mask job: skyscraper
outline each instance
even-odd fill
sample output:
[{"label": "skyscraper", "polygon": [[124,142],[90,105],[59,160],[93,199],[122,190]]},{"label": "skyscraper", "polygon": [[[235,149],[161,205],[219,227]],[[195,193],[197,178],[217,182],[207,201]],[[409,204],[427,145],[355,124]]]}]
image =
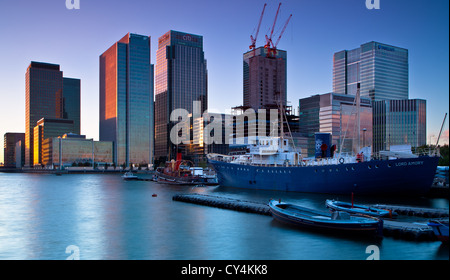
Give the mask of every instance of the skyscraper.
[{"label": "skyscraper", "polygon": [[115,43],[100,56],[100,141],[114,141],[114,163],[119,164],[147,164],[152,163],[153,159],[154,132],[153,127],[153,66],[150,59],[151,42],[150,37],[136,34],[129,33]]},{"label": "skyscraper", "polygon": [[336,144],[339,152],[347,153],[360,152],[355,150],[358,146],[361,147],[370,146],[372,141],[372,109],[371,100],[367,98],[361,98],[359,115],[360,119],[360,132],[359,143],[357,142],[358,136],[356,115],[355,96],[349,96],[331,93],[316,95],[299,100],[299,116],[300,132],[304,134],[308,139],[308,156],[314,156],[315,148],[314,137],[315,133],[330,133],[332,137],[332,144]]},{"label": "skyscraper", "polygon": [[269,105],[279,105],[280,101],[285,105],[287,101],[287,63],[287,52],[282,50],[276,50],[276,54],[268,53],[268,49],[263,47],[258,48],[244,53],[243,58],[243,103],[244,107],[250,107],[256,110],[263,108]]},{"label": "skyscraper", "polygon": [[[80,132],[79,116],[80,108],[79,95],[80,97],[79,79],[73,79],[78,81],[78,87],[66,87],[68,94],[67,98],[65,98],[64,91],[64,82],[63,73],[60,69],[60,65],[32,61],[28,67],[25,77],[26,79],[26,97],[25,104],[26,110],[25,151],[25,166],[32,166],[34,162],[34,139],[33,132],[38,120],[45,118],[55,118],[74,117],[77,125],[73,131],[66,131],[63,133]],[[69,106],[64,107],[64,99],[69,101],[65,103]],[[66,113],[65,109],[69,110]]]},{"label": "skyscraper", "polygon": [[376,152],[383,150],[389,150],[391,145],[411,145],[411,147],[419,147],[426,144],[426,100],[418,99],[411,99],[409,100],[389,100],[373,102],[373,111],[374,115],[373,120],[373,151]]},{"label": "skyscraper", "polygon": [[409,81],[408,74],[408,49],[401,48],[372,41],[368,43],[363,44],[358,48],[349,51],[345,50],[335,53],[333,59],[333,93],[342,94],[356,95],[357,82],[361,84],[361,97],[370,97],[372,101],[388,100],[408,99],[408,85]]},{"label": "skyscraper", "polygon": [[204,56],[202,36],[175,31],[171,30],[159,38],[156,67],[155,82],[155,158],[164,157],[175,158],[180,147],[173,144],[170,139],[170,132],[174,124],[169,121],[171,112],[176,109],[186,109],[191,115],[194,111],[194,101],[201,101],[200,109],[202,114],[207,108],[207,64]]},{"label": "skyscraper", "polygon": [[80,91],[81,83],[80,79],[69,78],[63,77],[63,87],[62,108],[62,118],[64,119],[73,120],[74,124],[74,129],[73,133],[77,134],[81,134],[80,121],[80,116],[81,100],[80,96],[81,90]]},{"label": "skyscraper", "polygon": [[34,162],[33,158],[34,154],[34,143],[33,130],[38,120],[42,118],[60,118],[60,112],[58,112],[57,92],[62,92],[63,84],[63,73],[60,69],[60,65],[37,62],[31,62],[26,73],[26,111],[25,150],[25,166],[32,166]]},{"label": "skyscraper", "polygon": [[[19,166],[20,168],[23,164],[24,158],[24,145],[25,133],[5,133],[4,136],[4,160],[3,162],[5,167],[14,167]],[[21,149],[20,153],[20,157],[17,157],[16,152],[16,145],[20,142]],[[19,161],[21,162],[16,162]]]}]

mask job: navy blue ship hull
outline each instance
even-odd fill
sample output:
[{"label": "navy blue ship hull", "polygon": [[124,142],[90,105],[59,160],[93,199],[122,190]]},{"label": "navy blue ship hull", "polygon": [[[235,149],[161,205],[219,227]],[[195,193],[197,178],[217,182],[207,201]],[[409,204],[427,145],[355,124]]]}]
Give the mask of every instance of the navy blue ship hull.
[{"label": "navy blue ship hull", "polygon": [[209,159],[217,174],[218,181],[221,186],[255,189],[315,193],[340,194],[348,194],[375,195],[402,195],[413,196],[426,194],[431,187],[436,171],[439,158],[425,156],[417,158],[390,160],[375,160],[358,163],[347,163],[335,165],[290,167],[271,167],[235,164]]}]

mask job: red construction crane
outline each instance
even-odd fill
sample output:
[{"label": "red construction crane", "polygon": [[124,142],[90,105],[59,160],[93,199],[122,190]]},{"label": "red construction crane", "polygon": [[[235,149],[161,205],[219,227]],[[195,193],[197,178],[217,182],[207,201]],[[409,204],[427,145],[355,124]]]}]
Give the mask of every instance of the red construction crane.
[{"label": "red construction crane", "polygon": [[272,37],[276,23],[279,12],[281,5],[281,3],[280,2],[275,16],[275,17],[273,25],[271,30],[270,37],[266,35],[266,43],[265,48],[270,48],[272,44],[273,45],[272,41]]},{"label": "red construction crane", "polygon": [[279,42],[290,20],[292,16],[292,14],[290,15],[285,24],[275,44],[273,43],[272,38],[273,33],[276,21],[278,16],[281,3],[280,3],[276,14],[275,19],[270,35],[270,37],[266,35],[266,43],[265,47],[267,50],[267,56],[270,57],[274,57],[276,54],[277,49],[276,49]]},{"label": "red construction crane", "polygon": [[273,46],[273,47],[275,50],[277,46],[287,26],[292,16],[292,14],[291,14],[285,24],[276,42]]},{"label": "red construction crane", "polygon": [[251,40],[251,45],[248,47],[251,49],[255,49],[256,45],[256,41],[258,36],[261,24],[265,9],[267,5],[265,2],[259,21],[255,36],[254,38],[252,35],[250,36]]}]

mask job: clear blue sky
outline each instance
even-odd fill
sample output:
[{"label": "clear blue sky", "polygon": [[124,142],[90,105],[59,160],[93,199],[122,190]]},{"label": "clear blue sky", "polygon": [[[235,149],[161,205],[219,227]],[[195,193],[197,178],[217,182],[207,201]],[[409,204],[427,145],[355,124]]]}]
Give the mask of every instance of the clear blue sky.
[{"label": "clear blue sky", "polygon": [[[209,111],[224,111],[228,108],[242,104],[242,54],[247,51],[250,44],[250,35],[254,33],[264,3],[268,3],[257,44],[262,46],[264,36],[271,26],[279,1],[271,0],[132,0],[124,1],[100,0],[80,0],[80,10],[66,10],[65,0],[14,1],[10,0],[0,0],[0,135],[2,144],[4,132],[25,132],[25,71],[31,60],[60,64],[65,77],[81,78],[81,133],[98,140],[99,90],[99,55],[128,32],[152,36],[152,63],[156,63],[157,38],[171,29],[204,36],[204,50],[208,65]],[[427,99],[428,142],[430,138],[435,142],[445,113],[449,111],[449,0],[380,0],[381,10],[367,10],[364,0],[283,0],[276,30],[280,29],[291,13],[293,16],[278,46],[288,52],[288,99],[296,109],[299,98],[332,91],[332,63],[333,53],[344,49],[352,49],[370,41],[376,41],[409,49],[410,98]],[[445,127],[448,144],[448,119]],[[0,162],[3,161],[3,149],[0,149]]]}]

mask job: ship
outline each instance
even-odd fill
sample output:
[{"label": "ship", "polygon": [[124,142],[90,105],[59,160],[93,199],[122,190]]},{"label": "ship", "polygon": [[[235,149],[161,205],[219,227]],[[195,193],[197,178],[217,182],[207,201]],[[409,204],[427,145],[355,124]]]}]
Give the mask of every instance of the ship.
[{"label": "ship", "polygon": [[155,174],[155,181],[162,183],[172,184],[177,185],[190,185],[211,186],[218,185],[216,175],[210,172],[206,172],[200,167],[195,167],[191,161],[181,159],[181,156],[177,156],[177,160],[174,160],[166,162],[165,167],[157,167]]},{"label": "ship", "polygon": [[318,193],[350,195],[354,193],[360,195],[395,195],[418,196],[427,194],[430,189],[436,173],[439,158],[436,154],[418,155],[412,154],[408,155],[395,153],[396,157],[391,155],[385,158],[372,159],[364,156],[364,160],[358,160],[357,156],[353,157],[349,156],[320,159],[303,159],[300,153],[291,152],[286,149],[287,140],[280,137],[273,138],[261,138],[257,140],[258,144],[250,145],[250,153],[235,156],[215,154],[207,154],[208,161],[213,167],[216,172],[219,185],[229,187],[295,192]]},{"label": "ship", "polygon": [[[413,154],[409,145],[391,146],[389,151],[381,151],[372,157],[371,147],[355,147],[355,154],[334,153],[331,157],[322,156],[310,158],[303,158],[301,153],[296,150],[284,136],[282,124],[280,137],[266,136],[258,137],[249,140],[248,153],[241,155],[234,155],[208,154],[207,159],[216,172],[219,185],[229,187],[293,192],[320,193],[346,195],[387,195],[420,196],[428,193],[432,185],[435,176],[440,155],[438,149],[432,149]],[[280,120],[283,120],[282,112],[280,108]],[[356,98],[359,99],[359,85]],[[359,119],[359,108],[356,118]],[[356,131],[360,131],[358,126]]]}]

